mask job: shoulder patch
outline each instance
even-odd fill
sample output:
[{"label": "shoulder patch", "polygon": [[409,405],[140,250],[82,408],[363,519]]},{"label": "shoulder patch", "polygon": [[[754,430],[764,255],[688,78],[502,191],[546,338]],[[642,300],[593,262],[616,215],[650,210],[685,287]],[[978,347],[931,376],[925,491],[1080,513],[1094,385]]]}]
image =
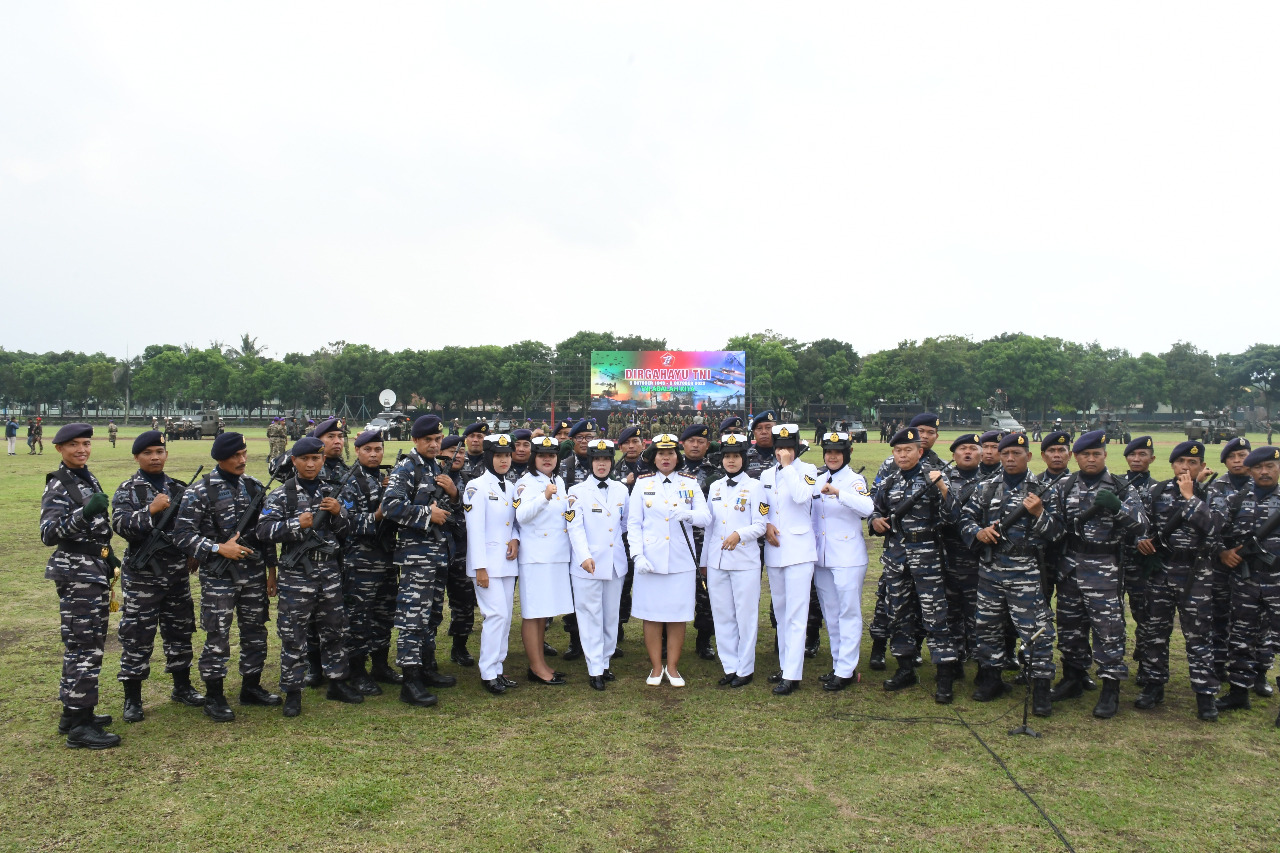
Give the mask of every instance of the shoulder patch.
[{"label": "shoulder patch", "polygon": [[859,480],[854,482],[854,488],[857,493],[864,495],[869,495],[869,491],[864,481]]},{"label": "shoulder patch", "polygon": [[813,476],[805,474],[804,477],[805,482],[809,485],[816,485],[816,480]]},{"label": "shoulder patch", "polygon": [[465,492],[465,496],[468,502],[473,498],[477,490],[477,487],[468,487]]},{"label": "shoulder patch", "polygon": [[517,497],[518,498],[513,499],[512,504],[511,504],[513,508],[518,508],[521,502],[521,498]]},{"label": "shoulder patch", "polygon": [[465,512],[469,512],[472,510],[473,506],[471,503],[464,503],[463,508]]},{"label": "shoulder patch", "polygon": [[576,514],[576,510],[567,510],[562,514],[564,518],[567,522],[572,522]]},{"label": "shoulder patch", "polygon": [[764,502],[759,502],[758,507],[759,515],[767,517],[769,513],[769,505]]}]

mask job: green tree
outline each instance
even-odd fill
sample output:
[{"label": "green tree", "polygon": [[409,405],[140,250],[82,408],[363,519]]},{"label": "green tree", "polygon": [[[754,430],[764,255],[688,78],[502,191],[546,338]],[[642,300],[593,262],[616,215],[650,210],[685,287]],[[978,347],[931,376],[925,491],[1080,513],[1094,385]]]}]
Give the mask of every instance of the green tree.
[{"label": "green tree", "polygon": [[1170,350],[1160,355],[1165,364],[1167,377],[1167,394],[1173,412],[1187,412],[1216,408],[1222,398],[1222,384],[1218,378],[1216,361],[1210,354],[1197,348],[1191,343],[1180,341],[1172,346]]}]

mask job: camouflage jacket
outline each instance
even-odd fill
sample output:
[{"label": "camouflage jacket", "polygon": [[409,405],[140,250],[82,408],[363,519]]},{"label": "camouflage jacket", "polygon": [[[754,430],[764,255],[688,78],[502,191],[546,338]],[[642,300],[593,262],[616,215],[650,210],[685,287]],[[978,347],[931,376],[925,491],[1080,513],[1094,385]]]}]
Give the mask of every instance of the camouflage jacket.
[{"label": "camouflage jacket", "polygon": [[[266,490],[261,482],[247,475],[233,477],[216,467],[213,472],[192,484],[184,493],[173,532],[174,543],[188,556],[193,557],[203,564],[209,561],[218,545],[231,538],[240,519],[251,503],[251,489],[254,495]],[[250,519],[238,542],[256,552],[238,563],[247,570],[259,567],[276,565],[276,549],[273,544],[260,542],[255,533],[257,518]]]},{"label": "camouflage jacket", "polygon": [[[144,543],[155,529],[154,524],[163,516],[163,512],[153,515],[149,510],[149,505],[160,492],[140,470],[120,485],[113,496],[111,514],[111,526],[118,535],[125,539],[131,549]],[[165,568],[177,572],[185,572],[186,555],[172,543],[171,536],[178,517],[175,510],[163,532],[169,535],[171,545],[157,554],[157,562]],[[174,507],[180,506],[186,485],[162,473],[164,490]],[[129,570],[129,551],[126,550],[124,561]]]},{"label": "camouflage jacket", "polygon": [[397,524],[386,516],[380,522],[375,515],[384,498],[381,469],[358,466],[356,472],[346,484],[339,496],[350,525],[343,542],[344,564],[349,567],[372,568],[384,568],[391,562],[395,546]]},{"label": "camouflage jacket", "polygon": [[452,498],[436,482],[435,477],[443,472],[435,459],[425,460],[416,449],[407,454],[392,470],[382,498],[383,514],[399,525],[398,545],[395,560],[402,563],[405,556],[430,554],[448,559],[451,543],[443,526],[431,523],[431,505],[435,504],[449,514],[460,512],[460,502]]},{"label": "camouflage jacket", "polygon": [[46,477],[46,486],[41,500],[40,537],[43,544],[56,548],[46,566],[45,577],[56,582],[76,581],[108,585],[112,573],[104,550],[109,547],[112,533],[107,512],[92,519],[84,517],[83,505],[93,494],[102,490],[96,478],[85,468],[79,476],[64,464]]}]

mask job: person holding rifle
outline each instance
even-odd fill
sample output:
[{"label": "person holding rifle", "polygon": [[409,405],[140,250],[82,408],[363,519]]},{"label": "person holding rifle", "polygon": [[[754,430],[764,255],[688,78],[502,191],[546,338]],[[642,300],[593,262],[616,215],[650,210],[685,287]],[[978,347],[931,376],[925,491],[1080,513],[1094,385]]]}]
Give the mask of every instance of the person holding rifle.
[{"label": "person holding rifle", "polygon": [[214,471],[189,486],[182,498],[172,538],[179,549],[199,565],[201,623],[207,635],[198,669],[206,685],[204,712],[214,722],[230,722],[236,718],[223,693],[230,652],[230,633],[233,617],[239,622],[241,691],[238,698],[241,705],[279,706],[280,697],[265,690],[260,683],[267,652],[268,598],[276,595],[276,548],[269,543],[260,543],[253,531],[268,487],[246,474],[247,446],[242,434],[232,431],[220,433],[213,441],[210,455],[217,463]]},{"label": "person holding rifle", "polygon": [[191,684],[192,645],[195,623],[186,555],[177,549],[171,537],[181,499],[187,485],[168,476],[164,471],[169,452],[162,433],[153,429],[140,434],[132,444],[132,453],[140,468],[117,488],[112,503],[112,529],[129,543],[122,566],[123,608],[118,630],[122,649],[119,675],[124,691],[123,719],[130,724],[144,720],[141,689],[150,672],[150,660],[157,628],[161,634],[166,667],[173,680],[172,700],[191,707],[203,707],[205,699]]}]

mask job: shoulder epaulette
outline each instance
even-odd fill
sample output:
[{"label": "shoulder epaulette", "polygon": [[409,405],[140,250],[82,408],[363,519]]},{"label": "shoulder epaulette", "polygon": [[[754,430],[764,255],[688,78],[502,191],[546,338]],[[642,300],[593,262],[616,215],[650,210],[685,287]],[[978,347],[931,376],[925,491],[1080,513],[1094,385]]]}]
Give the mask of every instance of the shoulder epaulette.
[{"label": "shoulder epaulette", "polygon": [[681,471],[676,473],[680,474],[678,475],[691,479],[697,480],[696,475],[683,471]]},{"label": "shoulder epaulette", "polygon": [[642,479],[654,476],[656,472],[649,472],[638,475],[637,479]]}]

